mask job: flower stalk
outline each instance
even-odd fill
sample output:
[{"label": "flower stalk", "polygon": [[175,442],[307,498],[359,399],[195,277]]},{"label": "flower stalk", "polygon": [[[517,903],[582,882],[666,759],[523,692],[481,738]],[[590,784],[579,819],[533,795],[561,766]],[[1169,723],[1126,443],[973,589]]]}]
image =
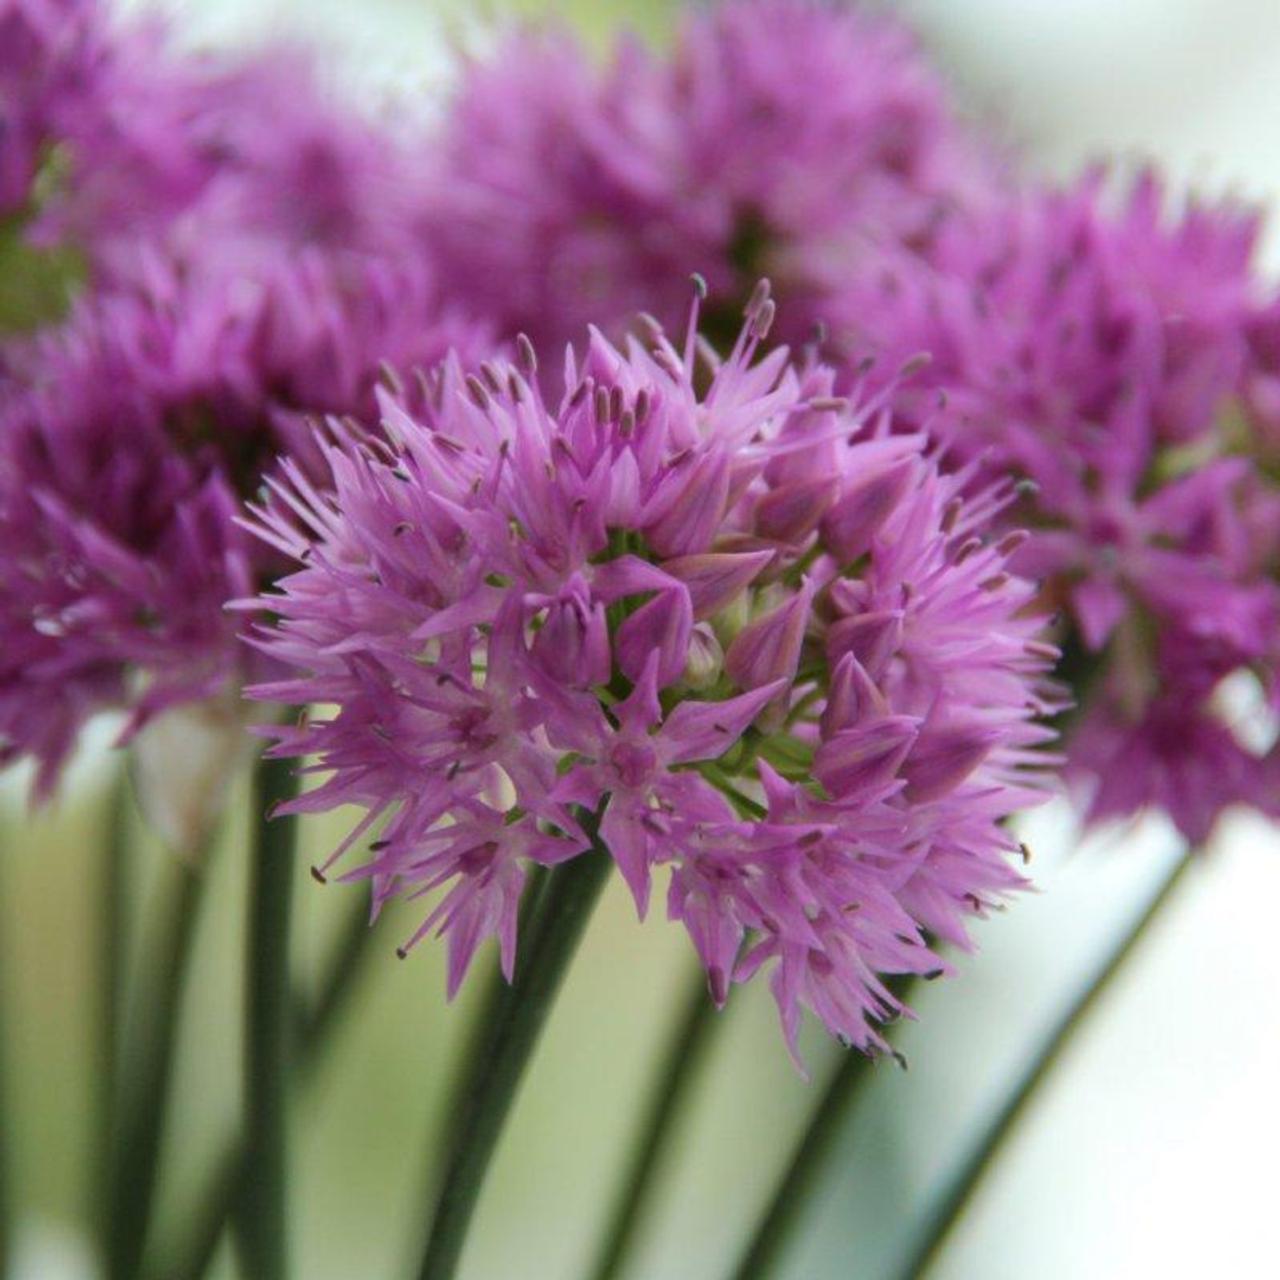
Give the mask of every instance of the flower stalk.
[{"label": "flower stalk", "polygon": [[690,984],[683,1009],[669,1039],[664,1058],[652,1085],[643,1121],[637,1132],[637,1140],[628,1163],[592,1275],[595,1280],[612,1280],[620,1274],[653,1186],[653,1178],[692,1088],[697,1081],[715,1030],[717,1009],[709,997],[704,976],[699,973],[697,982]]},{"label": "flower stalk", "polygon": [[[827,1168],[833,1146],[842,1133],[845,1118],[877,1059],[851,1049],[840,1062],[799,1141],[769,1204],[763,1214],[734,1274],[735,1280],[753,1280],[773,1274],[817,1182]],[[897,1001],[906,1002],[918,977],[906,974],[887,983]]]},{"label": "flower stalk", "polygon": [[296,818],[273,819],[277,808],[296,794],[296,780],[289,762],[263,758],[256,770],[254,804],[259,817],[251,866],[247,1010],[245,1122],[246,1150],[239,1220],[241,1248],[246,1274],[253,1280],[279,1280],[287,1274],[287,1217],[286,1172],[289,1054],[292,1027],[288,961]]},{"label": "flower stalk", "polygon": [[420,1280],[447,1280],[455,1273],[470,1222],[492,1154],[528,1064],[613,861],[599,839],[599,814],[581,819],[592,844],[591,852],[554,870],[533,906],[537,914],[524,930],[513,982],[503,990],[479,1029],[472,1069],[463,1076],[464,1094],[449,1111],[458,1118],[420,1270]]},{"label": "flower stalk", "polygon": [[98,1088],[100,1185],[97,1189],[100,1238],[107,1249],[112,1227],[112,1136],[120,1085],[118,1072],[121,1049],[121,1000],[124,984],[126,940],[128,936],[127,885],[130,831],[129,812],[129,781],[123,770],[108,796],[101,864],[99,943]]},{"label": "flower stalk", "polygon": [[1054,1072],[1067,1049],[1175,897],[1176,892],[1197,857],[1189,850],[1166,873],[1149,903],[1125,932],[1028,1062],[1021,1079],[973,1145],[967,1157],[938,1194],[924,1218],[910,1254],[896,1274],[900,1280],[923,1280],[940,1258],[951,1233],[987,1176],[998,1164],[1005,1145]]},{"label": "flower stalk", "polygon": [[117,1077],[120,1083],[112,1129],[109,1228],[106,1263],[109,1280],[128,1280],[137,1274],[150,1218],[158,1170],[158,1162],[172,1079],[179,1015],[194,945],[195,927],[203,881],[199,863],[168,856],[162,866],[158,908],[143,952],[150,960],[149,972],[133,996],[127,1035],[122,1040]]}]

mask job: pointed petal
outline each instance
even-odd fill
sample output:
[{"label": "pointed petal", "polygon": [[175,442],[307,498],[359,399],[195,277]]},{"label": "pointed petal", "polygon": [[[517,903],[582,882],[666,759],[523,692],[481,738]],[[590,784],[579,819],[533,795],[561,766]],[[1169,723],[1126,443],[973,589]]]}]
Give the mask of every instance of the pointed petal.
[{"label": "pointed petal", "polygon": [[768,550],[739,553],[710,553],[678,557],[664,562],[663,571],[685,583],[690,593],[695,619],[699,621],[712,617],[730,604],[774,558],[775,552]]},{"label": "pointed petal", "polygon": [[768,685],[731,699],[719,702],[686,701],[677,706],[667,717],[662,730],[663,741],[675,750],[667,758],[670,764],[717,758],[738,741],[747,727],[771,699],[786,688],[786,680],[777,680]]}]

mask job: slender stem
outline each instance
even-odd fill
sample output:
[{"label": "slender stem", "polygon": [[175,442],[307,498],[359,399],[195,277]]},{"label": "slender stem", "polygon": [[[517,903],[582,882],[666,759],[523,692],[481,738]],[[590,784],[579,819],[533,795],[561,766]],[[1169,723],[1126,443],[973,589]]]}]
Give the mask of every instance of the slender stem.
[{"label": "slender stem", "polygon": [[696,982],[691,984],[680,1016],[669,1039],[665,1056],[651,1091],[644,1117],[593,1272],[594,1280],[613,1280],[620,1271],[652,1186],[652,1178],[693,1082],[698,1078],[699,1069],[716,1025],[716,1007],[708,996],[705,981],[700,971]]},{"label": "slender stem", "polygon": [[987,1174],[996,1164],[1008,1138],[1060,1061],[1065,1048],[1111,986],[1154,922],[1161,916],[1196,856],[1189,851],[1170,868],[1151,900],[1126,931],[1032,1057],[1016,1087],[982,1133],[964,1161],[945,1186],[927,1214],[909,1258],[896,1274],[903,1280],[914,1280],[927,1275],[941,1254],[951,1232]]},{"label": "slender stem", "polygon": [[[368,941],[375,935],[364,899],[357,902],[345,922],[332,960],[312,1003],[294,999],[295,1047],[293,1066],[298,1087],[305,1087],[323,1057],[323,1050],[358,986],[366,958],[374,952]],[[186,1245],[180,1259],[150,1260],[144,1272],[152,1280],[197,1280],[209,1270],[228,1218],[235,1211],[237,1190],[242,1181],[246,1157],[245,1145],[238,1131],[223,1138],[197,1203],[197,1216],[181,1236]]]},{"label": "slender stem", "polygon": [[98,1033],[97,1102],[99,1117],[100,1184],[98,1188],[98,1227],[105,1254],[111,1234],[112,1139],[119,1088],[120,1020],[125,963],[126,940],[129,934],[127,879],[130,832],[129,813],[129,780],[123,768],[109,795],[106,816],[106,831],[101,860],[98,991],[100,1000]]},{"label": "slender stem", "polygon": [[446,1280],[454,1274],[487,1168],[525,1071],[612,862],[599,840],[597,819],[589,816],[583,823],[592,839],[592,851],[554,869],[537,904],[537,918],[532,937],[523,938],[515,978],[489,1013],[479,1039],[489,1050],[473,1059],[452,1113],[457,1117],[454,1137],[419,1274],[422,1280]]},{"label": "slender stem", "polygon": [[211,1267],[228,1220],[235,1211],[245,1169],[245,1152],[243,1144],[236,1140],[227,1140],[220,1149],[203,1195],[199,1198],[196,1220],[184,1233],[185,1253],[175,1262],[167,1258],[159,1262],[149,1259],[142,1273],[146,1280],[200,1280]]},{"label": "slender stem", "polygon": [[129,1280],[137,1274],[153,1200],[163,1129],[171,1083],[179,1009],[191,958],[202,877],[198,866],[166,853],[161,870],[160,902],[143,951],[152,970],[131,1001],[129,1034],[122,1040],[118,1069],[120,1087],[111,1139],[110,1228],[107,1251],[107,1275],[114,1280]]},{"label": "slender stem", "polygon": [[333,1026],[340,1022],[352,996],[358,988],[365,961],[372,951],[369,942],[373,935],[368,904],[362,895],[357,895],[357,899],[343,924],[329,969],[315,997],[307,1003],[295,1001],[296,1065],[310,1064]]},{"label": "slender stem", "polygon": [[[363,900],[353,910],[343,928],[335,956],[312,1004],[298,1009],[295,1001],[295,1051],[293,1065],[299,1087],[304,1087],[323,1057],[322,1050],[334,1026],[339,1022],[358,983],[364,959],[372,952],[367,940],[374,935]],[[220,1145],[197,1204],[197,1216],[181,1237],[186,1243],[184,1254],[178,1260],[150,1261],[144,1273],[153,1280],[197,1280],[209,1270],[227,1221],[236,1209],[237,1192],[245,1173],[247,1152],[240,1133],[228,1134]]]},{"label": "slender stem", "polygon": [[[839,1064],[813,1114],[734,1274],[736,1280],[750,1280],[770,1274],[775,1268],[794,1230],[800,1213],[809,1201],[809,1193],[828,1164],[832,1149],[841,1134],[844,1119],[853,1100],[869,1076],[876,1059],[855,1050],[849,1050]],[[905,1000],[917,980],[915,975],[901,975],[890,980],[888,986],[898,1000]]]},{"label": "slender stem", "polygon": [[246,1154],[239,1209],[241,1257],[248,1280],[283,1280],[287,1273],[286,1161],[288,1086],[287,1082],[291,1016],[288,961],[296,818],[273,818],[278,805],[296,794],[296,781],[290,762],[263,758],[256,768],[254,804],[258,819],[251,869],[247,1009],[245,1123]]}]

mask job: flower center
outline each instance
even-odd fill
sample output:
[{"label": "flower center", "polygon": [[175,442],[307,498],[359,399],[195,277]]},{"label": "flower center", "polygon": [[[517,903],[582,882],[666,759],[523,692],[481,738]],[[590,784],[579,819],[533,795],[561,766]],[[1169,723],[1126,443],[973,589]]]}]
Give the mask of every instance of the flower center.
[{"label": "flower center", "polygon": [[621,743],[613,747],[610,756],[610,764],[619,780],[625,787],[632,788],[640,786],[652,776],[658,765],[656,753],[649,747],[641,744]]}]

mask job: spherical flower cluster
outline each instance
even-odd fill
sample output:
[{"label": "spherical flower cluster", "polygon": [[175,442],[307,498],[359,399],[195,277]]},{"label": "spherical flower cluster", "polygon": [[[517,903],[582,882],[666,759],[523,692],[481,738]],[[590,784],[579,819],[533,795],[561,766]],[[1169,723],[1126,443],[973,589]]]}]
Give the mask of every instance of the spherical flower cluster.
[{"label": "spherical flower cluster", "polygon": [[[1155,178],[1143,174],[1121,199],[1099,172],[1067,190],[1031,191],[964,235],[941,235],[930,265],[899,254],[850,284],[834,321],[853,368],[867,357],[890,369],[905,353],[925,348],[933,357],[927,373],[898,398],[907,422],[933,413],[957,458],[984,456],[986,467],[1030,481],[1011,517],[1034,531],[1014,565],[1037,579],[1066,613],[1069,676],[1083,697],[1082,722],[1068,742],[1071,768],[1093,791],[1092,818],[1123,815],[1149,804],[1166,810],[1190,839],[1203,840],[1223,806],[1238,802],[1274,807],[1267,764],[1225,722],[1217,692],[1226,676],[1247,669],[1273,689],[1280,604],[1275,574],[1280,543],[1280,493],[1239,429],[1239,396],[1265,403],[1268,385],[1255,351],[1265,347],[1251,262],[1257,218],[1231,206],[1190,205],[1174,218]],[[946,393],[947,412],[935,414],[937,391]]]},{"label": "spherical flower cluster", "polygon": [[55,236],[54,225],[69,222],[93,240],[131,226],[156,225],[197,194],[208,168],[183,138],[182,126],[195,103],[194,67],[165,57],[161,29],[155,24],[115,20],[101,0],[5,0],[0,7],[0,212],[50,218],[44,238]]},{"label": "spherical flower cluster", "polygon": [[406,130],[363,117],[327,86],[318,62],[299,47],[279,46],[233,55],[180,53],[161,24],[120,19],[98,0],[6,0],[0,23],[0,211],[21,215],[24,234],[32,244],[70,246],[87,262],[94,283],[133,280],[142,258],[164,245],[201,254],[212,239],[264,237],[285,247],[407,255],[422,193],[420,167],[409,158],[422,147]]},{"label": "spherical flower cluster", "polygon": [[215,243],[199,263],[151,262],[144,287],[120,288],[84,297],[64,325],[4,350],[9,379],[0,402],[0,761],[31,755],[39,764],[37,794],[48,794],[84,720],[103,707],[131,706],[135,726],[162,707],[212,694],[239,672],[244,655],[223,605],[257,588],[272,565],[260,546],[236,526],[240,508],[282,451],[314,458],[304,412],[373,415],[373,386],[381,356],[433,364],[451,347],[474,350],[479,336],[465,323],[438,320],[428,280],[412,272],[306,254],[245,265],[241,245],[220,257]]},{"label": "spherical flower cluster", "polygon": [[827,292],[847,264],[888,241],[923,250],[947,210],[987,202],[1004,181],[989,145],[963,126],[938,75],[907,30],[889,16],[810,0],[732,0],[685,17],[670,54],[660,59],[634,43],[622,43],[603,69],[567,35],[520,33],[467,71],[437,150],[439,181],[426,219],[447,287],[511,335],[522,330],[552,350],[592,323],[618,331],[641,309],[671,325],[682,311],[681,281],[696,270],[709,282],[708,335],[731,343],[740,311],[758,275],[775,279],[787,332],[804,341],[824,315]]},{"label": "spherical flower cluster", "polygon": [[332,485],[320,490],[295,466],[257,513],[263,538],[302,565],[259,602],[277,621],[254,632],[256,645],[295,673],[251,691],[264,700],[325,709],[268,731],[277,757],[314,757],[326,780],[290,807],[305,813],[353,803],[367,812],[331,863],[378,826],[370,857],[345,875],[372,881],[375,905],[398,893],[446,890],[409,946],[435,927],[449,939],[449,993],[455,992],[480,941],[495,935],[511,976],[518,900],[528,862],[552,865],[584,853],[595,825],[643,913],[656,867],[670,866],[668,914],[688,929],[716,1001],[767,963],[790,1046],[806,1005],[838,1036],[867,1050],[882,1044],[874,1025],[900,1009],[880,975],[942,971],[929,936],[964,942],[964,921],[1021,884],[1001,820],[1039,797],[1038,749],[1049,735],[1036,718],[1056,703],[1043,674],[1055,658],[1026,609],[1035,589],[1006,569],[1019,537],[988,541],[981,531],[1010,496],[1009,484],[973,490],[971,475],[943,476],[922,435],[894,435],[886,409],[832,396],[833,373],[779,349],[755,359],[775,306],[761,285],[736,346],[722,363],[691,329],[680,351],[658,332],[618,350],[596,331],[581,359],[568,355],[559,407],[544,402],[527,339],[515,364],[487,362],[471,375],[454,359],[438,370],[416,410],[384,393],[384,437],[323,439]]},{"label": "spherical flower cluster", "polygon": [[262,586],[274,566],[234,522],[280,452],[292,452],[304,467],[319,463],[303,418],[310,413],[376,418],[373,388],[383,359],[405,370],[436,364],[451,347],[477,356],[486,332],[441,302],[430,267],[414,243],[418,185],[402,136],[363,117],[326,90],[317,65],[299,50],[278,47],[218,58],[179,53],[160,27],[113,19],[96,0],[11,0],[3,10],[4,50],[0,57],[0,158],[7,203],[22,209],[17,226],[31,242],[70,245],[88,267],[86,287],[66,323],[0,346],[5,383],[0,417],[0,761],[31,755],[39,763],[37,794],[48,794],[86,716],[105,706],[132,709],[130,731],[159,709],[236,684],[246,659],[223,605]]}]

